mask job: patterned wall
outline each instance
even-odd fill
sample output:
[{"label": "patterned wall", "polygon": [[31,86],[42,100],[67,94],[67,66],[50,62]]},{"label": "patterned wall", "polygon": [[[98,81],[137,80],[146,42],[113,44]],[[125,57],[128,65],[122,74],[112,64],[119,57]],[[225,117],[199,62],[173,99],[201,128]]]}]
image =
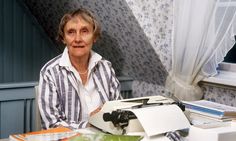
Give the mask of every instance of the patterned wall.
[{"label": "patterned wall", "polygon": [[[102,37],[93,48],[96,51],[112,62],[117,74],[120,75],[126,75],[131,77],[135,80],[134,85],[134,91],[137,96],[143,95],[143,87],[148,88],[153,86],[162,88],[171,65],[171,37],[172,15],[172,0],[138,0],[140,1],[132,0],[101,0],[97,1],[91,0],[50,0],[52,1],[44,0],[24,0],[33,14],[44,28],[50,37],[54,39],[56,35],[57,27],[61,16],[67,11],[81,6],[89,9],[95,13],[102,26]],[[155,94],[156,90],[152,93]]]},{"label": "patterned wall", "polygon": [[204,94],[204,99],[205,99],[219,103],[220,103],[236,107],[236,88],[231,86],[227,86],[218,84],[203,83],[205,84],[201,84],[201,87]]}]

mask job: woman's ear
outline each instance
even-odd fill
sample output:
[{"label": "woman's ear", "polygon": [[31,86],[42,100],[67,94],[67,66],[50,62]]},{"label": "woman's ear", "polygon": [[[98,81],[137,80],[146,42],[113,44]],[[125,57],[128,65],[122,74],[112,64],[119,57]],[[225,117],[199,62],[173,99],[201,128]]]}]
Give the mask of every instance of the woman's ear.
[{"label": "woman's ear", "polygon": [[96,43],[97,39],[96,36],[93,41],[93,43]]}]

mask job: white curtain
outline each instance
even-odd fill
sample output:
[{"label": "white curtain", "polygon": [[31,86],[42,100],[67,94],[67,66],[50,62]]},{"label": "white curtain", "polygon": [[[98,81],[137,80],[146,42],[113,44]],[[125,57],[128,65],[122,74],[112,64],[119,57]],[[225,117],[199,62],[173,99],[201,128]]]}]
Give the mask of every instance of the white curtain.
[{"label": "white curtain", "polygon": [[236,28],[233,27],[236,23],[234,20],[235,14],[236,6],[235,2],[230,2],[236,0],[174,0],[174,17],[173,44],[173,48],[172,69],[167,79],[166,84],[167,89],[171,90],[176,97],[182,100],[189,100],[187,101],[197,100],[202,98],[202,92],[197,83],[204,78],[213,75],[217,73],[216,69],[219,63],[223,61],[224,57],[227,53],[233,46],[235,42],[234,37]]}]

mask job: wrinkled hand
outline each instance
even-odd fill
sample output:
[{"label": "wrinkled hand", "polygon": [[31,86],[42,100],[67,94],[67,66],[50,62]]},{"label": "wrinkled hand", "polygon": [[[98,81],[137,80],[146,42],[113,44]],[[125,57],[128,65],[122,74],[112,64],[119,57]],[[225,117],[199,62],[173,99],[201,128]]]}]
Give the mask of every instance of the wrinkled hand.
[{"label": "wrinkled hand", "polygon": [[96,109],[90,113],[90,117],[91,116],[99,112],[101,109],[103,105],[100,106]]}]

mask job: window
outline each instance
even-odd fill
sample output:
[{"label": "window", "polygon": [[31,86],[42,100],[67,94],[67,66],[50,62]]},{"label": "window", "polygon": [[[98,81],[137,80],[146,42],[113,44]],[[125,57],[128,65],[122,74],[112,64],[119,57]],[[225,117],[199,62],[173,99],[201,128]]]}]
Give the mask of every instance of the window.
[{"label": "window", "polygon": [[[219,9],[216,14],[216,17],[220,15],[221,17],[222,15],[224,10],[230,3],[230,7],[236,7],[236,0],[218,0],[220,1],[219,4]],[[234,44],[234,45],[229,51],[226,55],[223,62],[225,62],[224,66],[226,64],[235,63],[236,65],[236,44]],[[233,24],[235,25],[234,28],[236,28],[236,21],[234,21]],[[216,25],[217,23],[216,27],[219,23],[219,22],[216,21]],[[234,37],[236,42],[236,35]],[[228,68],[230,68],[229,66]],[[217,21],[217,18],[216,19]]]},{"label": "window", "polygon": [[[231,49],[227,54],[225,57],[223,62],[232,63],[236,63],[236,44],[234,44],[234,45]],[[236,41],[236,37],[235,35],[235,39]]]},{"label": "window", "polygon": [[[204,79],[203,82],[212,83],[220,84],[230,86],[236,87],[236,44],[234,44],[234,45],[226,55],[223,62],[219,64],[219,66],[217,69],[219,73],[215,76]],[[230,2],[230,6],[236,6],[236,0],[220,0],[219,8],[220,8],[218,13],[216,13],[216,18],[218,14],[222,14],[220,9],[224,9],[229,3],[227,2]],[[235,20],[233,23],[235,26],[234,28],[236,28],[236,22]],[[216,25],[217,27],[218,23],[216,20]],[[234,37],[236,42],[236,34]]]}]

